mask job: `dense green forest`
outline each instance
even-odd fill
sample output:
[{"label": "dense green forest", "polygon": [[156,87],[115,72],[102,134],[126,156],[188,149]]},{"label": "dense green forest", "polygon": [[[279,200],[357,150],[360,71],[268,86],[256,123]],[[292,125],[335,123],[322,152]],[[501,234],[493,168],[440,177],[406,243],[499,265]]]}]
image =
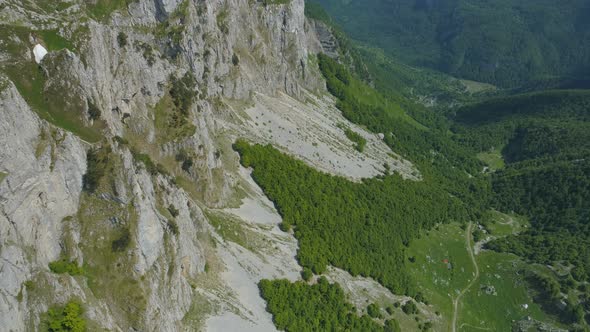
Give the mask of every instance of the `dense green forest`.
[{"label": "dense green forest", "polygon": [[364,126],[376,133],[384,133],[386,143],[394,150],[415,163],[421,173],[422,181],[403,180],[398,174],[387,175],[357,183],[316,171],[303,163],[286,156],[269,146],[251,145],[239,140],[233,147],[240,153],[243,166],[254,168],[253,177],[276,206],[283,218],[282,229],[294,228],[295,235],[299,241],[298,259],[301,265],[321,274],[328,264],[346,269],[354,275],[370,276],[396,293],[411,294],[415,292],[405,273],[404,247],[423,229],[428,229],[436,224],[454,220],[462,222],[480,215],[481,209],[486,205],[488,182],[479,174],[483,165],[474,159],[472,151],[461,148],[447,133],[449,124],[441,117],[407,100],[382,95],[356,78],[342,65],[320,53],[318,57],[321,71],[326,78],[328,90],[339,100],[337,106],[350,121]]},{"label": "dense green forest", "polygon": [[[590,277],[590,91],[572,90],[539,92],[494,99],[459,109],[453,116],[456,124],[453,128],[458,141],[478,151],[500,150],[507,166],[491,174],[493,197],[491,203],[494,208],[506,212],[514,212],[529,217],[532,227],[526,232],[495,240],[487,244],[488,248],[504,252],[510,252],[526,258],[534,263],[551,264],[563,264],[569,267],[569,278],[560,281],[565,294],[575,288],[575,281],[583,285]],[[578,318],[581,302],[575,305],[568,305],[568,312],[559,314],[563,317],[575,317],[571,321],[584,322]],[[561,301],[560,293],[542,296],[554,303]],[[546,294],[553,293],[546,282],[539,283],[536,276],[532,283],[544,285]]]},{"label": "dense green forest", "polygon": [[494,1],[448,0],[439,1],[421,0],[317,0],[352,38],[365,44],[383,49],[386,53],[411,65],[436,69],[452,75],[477,81],[486,82],[505,87],[519,86],[532,81],[539,82],[565,77],[587,77],[590,73],[590,4],[583,0],[571,0],[566,4],[549,0],[508,0]]},{"label": "dense green forest", "polygon": [[299,244],[297,258],[300,264],[318,274],[323,273],[328,265],[339,267],[347,270],[353,275],[369,276],[399,294],[415,294],[412,283],[406,276],[404,248],[423,229],[427,229],[438,223],[454,220],[466,220],[468,214],[466,209],[458,200],[451,197],[443,190],[431,187],[428,182],[404,180],[397,174],[373,179],[367,179],[360,183],[355,183],[341,177],[332,176],[315,170],[302,162],[281,153],[270,146],[251,145],[239,140],[234,147],[240,153],[243,166],[254,168],[252,176],[274,203],[283,218],[282,228],[286,230],[292,227]]},{"label": "dense green forest", "polygon": [[[484,178],[477,176],[483,165],[473,157],[473,151],[462,146],[453,140],[448,133],[450,125],[443,117],[399,95],[384,95],[352,76],[343,65],[324,55],[318,55],[320,69],[326,79],[328,91],[338,99],[337,106],[348,120],[354,123],[366,126],[371,132],[384,133],[384,142],[395,151],[417,164],[426,182],[430,183],[432,187],[440,187],[464,201],[473,208],[472,212],[478,212],[487,200],[487,184]],[[470,177],[466,173],[474,175]]]},{"label": "dense green forest", "polygon": [[[537,92],[505,97],[499,97],[450,111],[450,116],[455,124],[452,129],[457,134],[456,138],[463,145],[469,146],[477,151],[483,151],[508,145],[506,153],[511,160],[524,159],[524,155],[519,157],[517,151],[519,144],[524,149],[534,149],[527,152],[523,150],[529,157],[539,157],[554,150],[554,154],[562,154],[570,150],[577,152],[588,149],[588,141],[583,139],[585,129],[590,121],[590,90],[556,90],[552,91]],[[534,139],[533,135],[546,135],[548,136],[537,136],[543,140]],[[535,147],[525,145],[535,144],[540,145]]]},{"label": "dense green forest", "polygon": [[[585,325],[585,314],[590,308],[587,283],[590,278],[590,113],[590,93],[586,90],[540,90],[586,86],[584,79],[565,77],[590,74],[582,64],[590,57],[585,44],[577,41],[587,29],[567,40],[560,39],[589,25],[579,15],[590,10],[580,0],[554,11],[556,4],[543,1],[525,5],[507,0],[493,3],[462,0],[450,1],[354,1],[320,0],[330,13],[338,16],[334,22],[318,5],[308,6],[306,15],[329,24],[336,34],[344,54],[337,60],[319,53],[318,62],[328,90],[337,100],[337,106],[348,120],[384,136],[384,141],[392,150],[413,162],[419,172],[420,181],[403,180],[398,174],[388,174],[356,183],[320,172],[268,146],[254,145],[239,140],[235,145],[244,166],[253,168],[253,177],[276,206],[283,218],[282,229],[292,229],[299,244],[297,258],[304,270],[305,281],[311,280],[311,273],[320,274],[330,265],[342,268],[354,275],[369,276],[398,294],[416,295],[420,291],[407,274],[405,248],[421,231],[449,221],[484,221],[488,209],[527,216],[532,226],[520,234],[495,239],[485,246],[489,249],[517,254],[532,263],[564,266],[566,272],[552,277],[532,270],[526,270],[526,278],[537,301],[563,323]],[[376,324],[367,316],[359,317],[345,300],[339,287],[321,278],[319,284],[282,281],[262,281],[259,288],[278,327],[288,330],[381,330],[383,326]],[[464,84],[420,66],[425,66],[456,75],[518,89],[476,94],[466,92]],[[498,153],[504,164],[497,170],[486,169],[484,163],[474,157],[479,153]],[[435,112],[416,98],[424,95],[433,96],[440,102]],[[351,43],[337,26],[339,22],[349,32],[363,44]],[[355,21],[346,17],[355,12]],[[480,239],[485,233],[477,229]]]},{"label": "dense green forest", "polygon": [[[267,308],[273,315],[273,320],[277,329],[288,331],[384,331],[383,327],[375,322],[367,315],[360,317],[356,314],[356,309],[346,301],[344,293],[339,284],[331,284],[322,276],[314,286],[303,282],[292,283],[287,280],[262,280],[259,285],[262,297],[268,302]],[[393,327],[395,323],[385,323]],[[394,329],[386,329],[386,331],[397,331]]]},{"label": "dense green forest", "polygon": [[[338,99],[337,106],[350,121],[364,126],[376,133],[385,133],[385,142],[395,151],[414,162],[420,172],[421,181],[405,180],[398,174],[388,174],[356,183],[344,178],[322,173],[293,158],[281,153],[270,146],[252,145],[240,140],[234,144],[234,149],[239,152],[243,166],[253,168],[252,176],[272,201],[283,218],[281,226],[285,230],[293,229],[299,244],[297,258],[309,280],[309,269],[316,274],[324,273],[328,265],[342,268],[354,275],[371,277],[397,294],[418,295],[414,283],[407,276],[405,248],[423,230],[427,230],[439,223],[454,221],[463,222],[479,216],[486,205],[489,189],[488,181],[480,174],[483,164],[474,158],[472,150],[461,147],[449,134],[450,123],[442,117],[398,95],[383,95],[359,80],[342,65],[323,55],[319,55],[320,69],[326,78],[328,90]],[[303,323],[284,317],[298,311],[302,301],[286,302],[282,292],[263,292],[271,287],[267,282],[260,286],[276,322],[282,326]],[[300,284],[281,282],[278,286],[285,292],[311,292],[309,302],[320,301],[319,295]],[[385,329],[396,331],[396,325],[390,322]],[[278,309],[276,303],[282,303]]]}]

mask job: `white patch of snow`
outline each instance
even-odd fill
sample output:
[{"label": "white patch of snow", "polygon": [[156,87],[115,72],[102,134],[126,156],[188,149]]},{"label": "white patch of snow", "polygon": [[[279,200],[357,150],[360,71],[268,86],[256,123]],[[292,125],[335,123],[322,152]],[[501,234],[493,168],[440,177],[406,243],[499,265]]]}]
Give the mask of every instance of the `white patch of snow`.
[{"label": "white patch of snow", "polygon": [[47,54],[48,52],[42,45],[38,44],[34,47],[33,51],[36,63],[39,64]]}]

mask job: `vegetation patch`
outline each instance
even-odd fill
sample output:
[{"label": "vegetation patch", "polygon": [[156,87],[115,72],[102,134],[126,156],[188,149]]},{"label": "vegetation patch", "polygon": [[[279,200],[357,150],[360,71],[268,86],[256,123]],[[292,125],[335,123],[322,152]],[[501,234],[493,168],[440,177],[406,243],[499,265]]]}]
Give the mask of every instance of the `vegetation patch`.
[{"label": "vegetation patch", "polygon": [[50,60],[45,60],[40,67],[32,60],[28,60],[22,56],[26,52],[30,52],[29,35],[36,36],[49,51],[59,51],[65,49],[76,50],[75,45],[70,41],[60,36],[56,30],[41,30],[33,31],[23,27],[0,25],[0,40],[3,44],[3,48],[10,54],[12,60],[0,64],[0,68],[7,74],[27,103],[41,118],[55,125],[73,133],[85,140],[93,143],[99,141],[101,137],[101,131],[104,126],[103,122],[97,121],[91,126],[86,124],[83,111],[86,107],[86,100],[72,89],[65,89],[54,84],[49,86],[47,74],[52,78],[61,74],[53,69],[57,63],[63,60],[64,54],[59,53]]},{"label": "vegetation patch", "polygon": [[153,162],[149,154],[142,153],[132,148],[131,151],[132,155],[136,162],[143,164],[146,170],[150,175],[154,176],[158,174],[169,174],[166,170],[161,164],[157,164]]},{"label": "vegetation patch", "polygon": [[[86,107],[86,100],[71,89],[64,89],[54,84],[48,85],[48,74],[52,77],[60,74],[52,69],[56,62],[62,61],[62,53],[55,57],[52,62],[47,60],[40,66],[31,61],[27,61],[22,57],[22,53],[28,51],[23,41],[28,41],[28,34],[24,31],[17,30],[14,34],[8,34],[14,38],[21,38],[21,43],[12,42],[8,47],[14,47],[15,53],[18,49],[21,54],[15,54],[13,61],[0,65],[4,71],[15,85],[29,106],[43,119],[53,124],[77,135],[88,142],[97,142],[101,137],[100,133],[104,125],[101,121],[97,121],[91,126],[86,124],[83,111]],[[73,47],[70,43],[55,33],[47,32],[45,37],[48,50],[54,51]]]},{"label": "vegetation patch", "polygon": [[110,174],[113,169],[112,158],[112,150],[109,144],[101,147],[88,150],[87,155],[87,171],[83,178],[83,189],[91,193],[96,191],[105,175],[106,174]]},{"label": "vegetation patch", "polygon": [[228,19],[229,13],[229,9],[226,5],[217,15],[216,18],[216,22],[218,27],[222,33],[227,34],[229,33],[229,24]]},{"label": "vegetation patch", "polygon": [[526,277],[528,268],[524,262],[513,255],[501,254],[489,251],[483,251],[476,257],[480,270],[480,278],[466,294],[463,300],[463,305],[459,315],[459,326],[465,324],[473,328],[488,328],[495,331],[509,331],[513,329],[513,323],[529,316],[535,320],[552,323],[553,321],[534,300]]},{"label": "vegetation patch", "polygon": [[192,73],[187,73],[181,78],[172,77],[169,93],[162,98],[155,107],[156,126],[159,140],[163,143],[180,140],[187,137],[194,135],[196,131],[195,125],[191,123],[190,116],[190,110],[196,98],[195,86],[196,82]]},{"label": "vegetation patch", "polygon": [[251,230],[240,220],[235,217],[226,214],[216,213],[207,213],[207,218],[216,231],[224,240],[233,242],[251,251],[255,252],[265,245],[258,234]]},{"label": "vegetation patch", "polygon": [[346,301],[343,291],[338,284],[330,284],[325,278],[321,277],[317,284],[309,285],[304,282],[298,282],[292,283],[287,280],[262,280],[259,284],[261,295],[267,302],[267,309],[273,316],[273,321],[279,330],[294,331],[383,331],[383,327],[366,315],[359,317],[356,313],[354,306]]},{"label": "vegetation patch", "polygon": [[281,228],[287,230],[294,226],[295,235],[299,241],[298,260],[303,267],[307,267],[317,274],[322,273],[328,264],[347,269],[351,274],[371,277],[397,293],[413,293],[412,284],[405,271],[404,247],[418,234],[420,229],[428,229],[437,223],[455,219],[464,220],[468,215],[458,201],[422,182],[404,181],[398,174],[377,179],[367,179],[361,183],[354,183],[340,177],[331,176],[315,170],[302,162],[289,157],[269,146],[251,145],[239,140],[234,146],[241,156],[243,166],[254,168],[252,176],[274,203],[283,218]]},{"label": "vegetation patch", "polygon": [[[432,185],[443,188],[476,210],[483,209],[487,201],[489,189],[487,180],[480,175],[483,164],[473,157],[474,151],[455,142],[449,134],[450,124],[433,112],[397,96],[386,96],[371,88],[351,75],[345,67],[322,53],[318,57],[320,68],[326,80],[328,91],[338,99],[337,106],[349,121],[364,126],[374,133],[383,133],[385,143],[393,150],[403,155],[419,167],[422,174]],[[477,176],[468,177],[465,173]]]},{"label": "vegetation patch", "polygon": [[142,280],[138,278],[134,269],[136,256],[129,253],[129,249],[132,245],[138,217],[133,204],[125,205],[87,193],[83,193],[77,218],[80,222],[81,228],[81,238],[87,239],[79,244],[84,256],[84,269],[89,289],[95,297],[109,303],[112,312],[126,321],[130,322],[130,326],[140,328],[141,316],[145,309],[148,295],[142,285]]},{"label": "vegetation patch", "polygon": [[75,332],[81,332],[86,331],[87,322],[83,316],[83,310],[81,304],[75,301],[71,301],[62,307],[51,307],[47,313],[46,324],[47,330],[51,332],[64,332],[68,331]]},{"label": "vegetation patch", "polygon": [[83,275],[85,270],[75,262],[64,258],[57,261],[51,262],[49,264],[49,268],[53,273],[60,274],[64,274],[66,273],[72,276]]},{"label": "vegetation patch", "polygon": [[488,166],[491,171],[495,171],[504,168],[505,162],[502,156],[501,149],[497,148],[487,152],[481,152],[477,154],[477,158],[483,162]]},{"label": "vegetation patch", "polygon": [[0,172],[0,183],[2,183],[2,182],[8,175],[8,173]]},{"label": "vegetation patch", "polygon": [[345,128],[344,131],[347,138],[354,143],[354,146],[356,150],[362,153],[363,152],[367,142],[365,138],[356,132],[352,130],[349,128]]},{"label": "vegetation patch", "polygon": [[120,10],[128,7],[132,3],[136,0],[97,0],[91,3],[86,3],[89,14],[94,18],[100,21],[107,19],[114,11]]}]

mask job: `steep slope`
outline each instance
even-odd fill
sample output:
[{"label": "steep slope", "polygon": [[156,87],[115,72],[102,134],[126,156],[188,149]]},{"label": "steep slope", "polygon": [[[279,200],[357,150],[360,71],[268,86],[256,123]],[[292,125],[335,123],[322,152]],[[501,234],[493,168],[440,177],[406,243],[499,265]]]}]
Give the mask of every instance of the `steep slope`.
[{"label": "steep slope", "polygon": [[[317,168],[355,180],[380,174],[388,168],[414,180],[418,174],[412,164],[391,152],[379,136],[347,121],[336,108],[334,99],[327,96],[314,54],[323,48],[305,17],[303,0],[282,2],[234,0],[226,1],[30,1],[5,0],[0,3],[0,106],[0,221],[0,319],[7,330],[19,331],[42,329],[60,318],[56,313],[67,303],[79,302],[88,329],[166,331],[203,329],[224,330],[228,321],[235,330],[274,330],[274,326],[256,287],[261,278],[299,279],[295,237],[279,229],[280,217],[240,163],[230,146],[238,136],[259,143],[269,143]],[[368,141],[364,153],[357,151],[346,136],[347,127]],[[38,66],[34,61],[32,50],[39,43],[50,51]]]},{"label": "steep slope", "polygon": [[378,46],[391,55],[409,64],[433,68],[459,77],[506,87],[514,87],[537,80],[568,77],[580,77],[587,78],[590,73],[587,65],[590,54],[590,45],[588,41],[588,17],[590,9],[586,1],[570,1],[565,5],[548,0],[536,1],[517,1],[509,0],[495,1],[449,0],[436,1],[422,0],[372,0],[368,1],[318,0],[352,38],[372,46]]}]

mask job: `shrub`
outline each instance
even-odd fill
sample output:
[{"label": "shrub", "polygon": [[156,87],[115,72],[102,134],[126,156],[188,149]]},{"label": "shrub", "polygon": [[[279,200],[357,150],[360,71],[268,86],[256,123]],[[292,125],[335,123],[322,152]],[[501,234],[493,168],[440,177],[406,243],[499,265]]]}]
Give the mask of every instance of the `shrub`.
[{"label": "shrub", "polygon": [[101,112],[99,108],[89,99],[87,99],[88,108],[88,112],[90,119],[95,120],[99,119],[101,115]]},{"label": "shrub", "polygon": [[425,299],[422,292],[418,292],[414,297],[416,301],[424,303],[425,301]]},{"label": "shrub", "polygon": [[128,140],[124,138],[119,136],[115,136],[114,139],[118,144],[122,146],[127,145],[129,145],[129,141]]},{"label": "shrub", "polygon": [[370,317],[375,318],[380,318],[382,317],[381,313],[380,308],[376,303],[371,303],[367,308],[367,312]]},{"label": "shrub", "polygon": [[412,314],[416,314],[419,312],[417,307],[413,300],[409,300],[411,301],[407,301],[402,307],[403,312],[409,315]]},{"label": "shrub", "polygon": [[63,332],[67,331],[78,332],[86,331],[86,323],[85,318],[81,317],[83,312],[80,304],[74,301],[70,301],[62,308],[52,308],[48,310],[48,320],[47,318],[48,331],[53,332]]},{"label": "shrub", "polygon": [[128,39],[126,34],[123,32],[119,32],[119,33],[117,36],[117,41],[120,48],[124,48],[128,43]]},{"label": "shrub", "polygon": [[118,238],[112,242],[112,251],[117,252],[121,252],[127,249],[130,243],[131,237],[129,229],[125,228],[119,238]]},{"label": "shrub", "polygon": [[390,315],[392,315],[394,313],[395,309],[393,305],[389,305],[391,306],[386,307],[386,312]]},{"label": "shrub", "polygon": [[301,273],[302,278],[306,281],[310,281],[313,275],[312,271],[308,268],[303,268],[302,272]]},{"label": "shrub", "polygon": [[176,208],[173,204],[170,204],[168,208],[168,210],[173,217],[176,218],[179,214],[179,210],[177,209]]},{"label": "shrub", "polygon": [[177,109],[185,116],[188,115],[188,112],[193,103],[196,96],[194,89],[196,82],[193,74],[189,71],[180,79],[173,76],[171,78],[171,87],[169,92]]},{"label": "shrub", "polygon": [[386,332],[401,332],[401,329],[397,320],[393,319],[388,319],[390,320],[385,321],[384,330]]},{"label": "shrub", "polygon": [[54,273],[58,274],[62,274],[67,273],[73,276],[78,275],[82,275],[84,271],[82,267],[78,266],[77,262],[71,261],[64,259],[63,259],[49,263],[49,269]]},{"label": "shrub", "polygon": [[168,173],[164,167],[160,164],[156,164],[152,161],[150,156],[148,154],[144,154],[132,149],[131,152],[135,160],[139,162],[143,163],[148,173],[153,176],[157,175],[158,173],[162,174],[167,175]]},{"label": "shrub", "polygon": [[177,235],[179,234],[179,230],[178,225],[175,220],[167,220],[167,226],[170,231],[175,235]]},{"label": "shrub", "polygon": [[360,152],[363,152],[366,145],[366,139],[359,134],[353,131],[349,128],[345,128],[345,134],[349,140],[351,140],[354,144],[355,142],[355,149]]},{"label": "shrub", "polygon": [[110,145],[105,147],[92,149],[87,152],[87,171],[83,178],[83,186],[84,190],[92,193],[96,190],[98,186],[100,181],[103,177],[107,171],[109,163],[111,150]]},{"label": "shrub", "polygon": [[193,162],[192,158],[190,158],[185,160],[184,160],[181,167],[183,171],[187,172],[188,173],[193,165]]},{"label": "shrub", "polygon": [[234,53],[232,57],[232,63],[234,66],[238,66],[240,61],[238,55]]}]

